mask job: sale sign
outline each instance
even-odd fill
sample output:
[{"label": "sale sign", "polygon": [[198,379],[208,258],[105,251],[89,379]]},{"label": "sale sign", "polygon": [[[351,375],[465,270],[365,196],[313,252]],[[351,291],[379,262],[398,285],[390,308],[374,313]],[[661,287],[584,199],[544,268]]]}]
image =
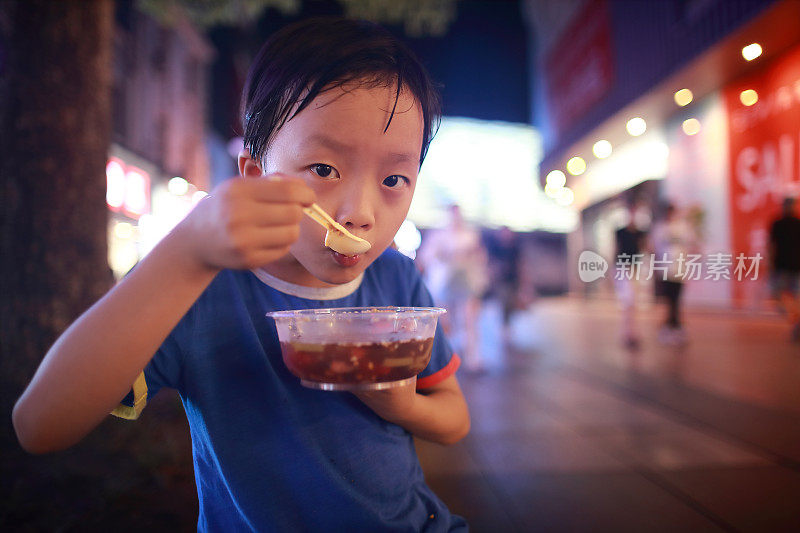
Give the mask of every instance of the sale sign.
[{"label": "sale sign", "polygon": [[[772,221],[780,215],[780,203],[786,196],[800,196],[800,46],[770,63],[762,71],[736,81],[725,89],[725,100],[729,115],[731,239],[734,255],[742,253],[750,257],[760,252],[763,256],[768,252],[769,231]],[[742,289],[739,284],[734,284],[734,299],[742,298]]]}]

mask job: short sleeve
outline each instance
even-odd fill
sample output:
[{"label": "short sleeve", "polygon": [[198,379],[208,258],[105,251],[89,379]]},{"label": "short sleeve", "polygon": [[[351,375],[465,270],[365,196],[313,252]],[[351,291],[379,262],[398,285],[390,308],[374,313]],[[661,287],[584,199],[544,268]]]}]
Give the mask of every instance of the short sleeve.
[{"label": "short sleeve", "polygon": [[[437,325],[432,350],[431,359],[427,367],[417,376],[417,389],[423,389],[435,386],[454,374],[460,365],[460,357],[454,353],[449,341],[445,335],[439,319]],[[411,296],[411,305],[417,307],[435,307],[434,301],[415,267],[411,262],[412,274],[413,278]]]},{"label": "short sleeve", "polygon": [[134,382],[130,391],[117,407],[110,413],[118,417],[132,420],[137,419],[146,405],[149,398],[153,397],[161,388],[166,387],[179,389],[179,383],[181,371],[182,354],[176,337],[179,324],[167,338],[158,350],[155,355]]}]

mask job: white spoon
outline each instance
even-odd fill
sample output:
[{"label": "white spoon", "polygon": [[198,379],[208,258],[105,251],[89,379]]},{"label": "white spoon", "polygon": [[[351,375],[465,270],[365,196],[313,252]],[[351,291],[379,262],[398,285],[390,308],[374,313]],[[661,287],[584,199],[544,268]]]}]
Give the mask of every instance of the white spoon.
[{"label": "white spoon", "polygon": [[324,245],[343,255],[352,256],[362,254],[371,249],[371,244],[366,240],[352,234],[347,229],[337,222],[318,205],[315,203],[310,206],[303,208],[304,213],[327,229]]}]

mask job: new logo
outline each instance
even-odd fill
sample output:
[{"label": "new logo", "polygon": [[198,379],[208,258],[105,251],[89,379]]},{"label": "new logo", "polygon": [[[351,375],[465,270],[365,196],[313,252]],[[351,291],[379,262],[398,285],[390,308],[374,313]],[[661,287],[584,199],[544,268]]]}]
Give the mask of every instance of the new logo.
[{"label": "new logo", "polygon": [[604,278],[608,268],[608,262],[600,255],[590,250],[586,250],[580,253],[578,261],[578,273],[581,281],[587,283],[592,282],[600,278]]}]

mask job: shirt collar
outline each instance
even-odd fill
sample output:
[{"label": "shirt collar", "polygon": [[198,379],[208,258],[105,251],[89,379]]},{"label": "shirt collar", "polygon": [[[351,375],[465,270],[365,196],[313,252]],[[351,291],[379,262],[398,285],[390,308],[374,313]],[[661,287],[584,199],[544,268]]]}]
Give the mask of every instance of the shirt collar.
[{"label": "shirt collar", "polygon": [[259,268],[251,271],[260,281],[274,289],[286,294],[306,299],[315,300],[331,300],[343,298],[352,294],[355,290],[359,288],[364,276],[363,272],[350,282],[330,287],[311,287],[294,284],[280,279]]}]

